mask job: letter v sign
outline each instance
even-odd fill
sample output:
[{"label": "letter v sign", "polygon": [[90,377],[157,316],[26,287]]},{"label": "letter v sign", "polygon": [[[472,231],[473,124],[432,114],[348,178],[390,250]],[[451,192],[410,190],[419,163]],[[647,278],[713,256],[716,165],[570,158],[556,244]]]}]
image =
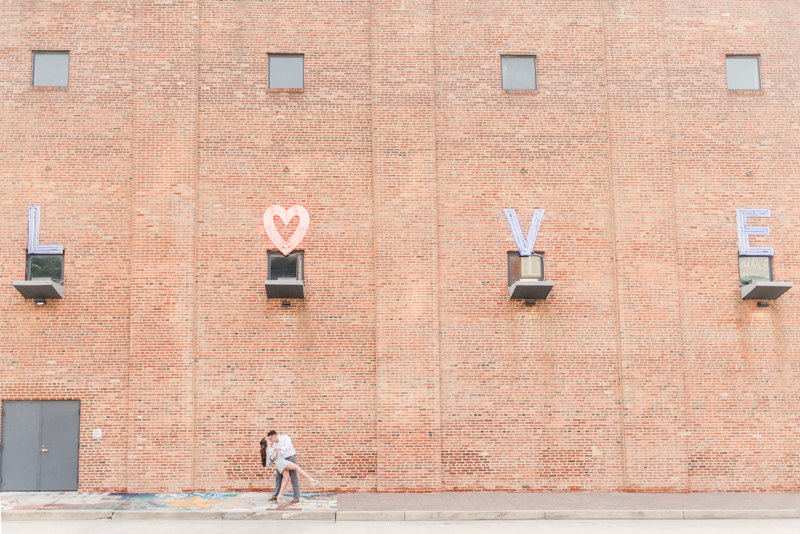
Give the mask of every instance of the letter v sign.
[{"label": "letter v sign", "polygon": [[39,245],[39,206],[29,206],[28,235],[28,254],[63,254],[63,247],[60,245]]},{"label": "letter v sign", "polygon": [[505,213],[514,238],[518,248],[520,256],[528,256],[532,255],[534,246],[543,217],[544,209],[534,209],[527,240],[523,236],[520,224],[514,209],[504,209]]}]

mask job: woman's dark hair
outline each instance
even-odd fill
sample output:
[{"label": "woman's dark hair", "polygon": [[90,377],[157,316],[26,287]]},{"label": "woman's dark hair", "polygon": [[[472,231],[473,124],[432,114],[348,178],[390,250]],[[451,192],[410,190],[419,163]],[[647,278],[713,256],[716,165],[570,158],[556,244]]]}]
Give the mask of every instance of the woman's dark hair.
[{"label": "woman's dark hair", "polygon": [[277,432],[274,430],[270,430],[267,435],[267,437],[274,436],[272,435],[277,435]]},{"label": "woman's dark hair", "polygon": [[263,467],[266,467],[267,453],[266,455],[267,449],[267,443],[268,443],[266,438],[262,438],[260,442],[260,452],[262,464]]}]

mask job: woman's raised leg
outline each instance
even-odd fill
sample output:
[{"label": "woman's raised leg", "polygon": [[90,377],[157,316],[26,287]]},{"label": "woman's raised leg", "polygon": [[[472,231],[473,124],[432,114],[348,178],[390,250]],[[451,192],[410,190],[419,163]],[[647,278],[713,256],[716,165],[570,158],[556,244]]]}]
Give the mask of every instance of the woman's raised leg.
[{"label": "woman's raised leg", "polygon": [[[320,482],[309,475],[301,468],[296,464],[289,462],[287,466],[286,466],[284,470],[294,470],[310,481],[314,484],[318,484]],[[284,477],[285,481],[287,477]]]}]

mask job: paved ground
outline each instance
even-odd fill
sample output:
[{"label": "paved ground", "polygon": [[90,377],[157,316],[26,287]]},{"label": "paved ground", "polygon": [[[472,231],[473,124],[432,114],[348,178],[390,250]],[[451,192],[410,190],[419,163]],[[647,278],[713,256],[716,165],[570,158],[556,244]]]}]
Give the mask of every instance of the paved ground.
[{"label": "paved ground", "polygon": [[[337,494],[301,494],[301,505],[286,505],[268,501],[270,493],[205,492],[161,494],[80,493],[74,492],[2,492],[0,496],[0,512],[47,511],[175,512],[184,511],[226,512],[231,511],[294,511],[335,512],[337,508]],[[285,494],[285,500],[292,501],[292,494]]]},{"label": "paved ground", "polygon": [[617,520],[640,519],[654,520],[741,519],[800,519],[800,494],[778,493],[747,494],[741,493],[653,494],[607,493],[459,493],[424,494],[303,494],[299,505],[281,505],[268,501],[269,493],[206,492],[165,494],[136,494],[49,492],[11,493],[0,493],[0,507],[4,521],[125,520],[251,520],[256,519],[337,521],[390,521],[397,522],[491,520]]},{"label": "paved ground", "polygon": [[240,534],[286,533],[299,534],[409,534],[486,534],[487,529],[502,528],[504,534],[714,534],[795,534],[800,532],[800,520],[630,521],[514,521],[416,522],[377,523],[371,522],[295,521],[265,523],[261,521],[127,521],[102,520],[98,521],[29,521],[3,522],[2,534]]},{"label": "paved ground", "polygon": [[794,510],[800,511],[800,493],[701,493],[679,494],[601,493],[460,493],[421,494],[390,494],[370,493],[338,494],[338,510],[343,511],[406,511],[461,510],[465,511],[484,510],[490,511],[509,510]]}]

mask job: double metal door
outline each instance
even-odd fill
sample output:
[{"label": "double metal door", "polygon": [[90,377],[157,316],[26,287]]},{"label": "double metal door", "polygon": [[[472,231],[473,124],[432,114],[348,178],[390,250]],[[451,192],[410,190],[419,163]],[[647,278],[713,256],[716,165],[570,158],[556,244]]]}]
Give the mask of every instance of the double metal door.
[{"label": "double metal door", "polygon": [[4,401],[2,405],[2,432],[0,444],[0,491],[72,491],[78,489],[79,436],[80,422],[80,401]]}]

